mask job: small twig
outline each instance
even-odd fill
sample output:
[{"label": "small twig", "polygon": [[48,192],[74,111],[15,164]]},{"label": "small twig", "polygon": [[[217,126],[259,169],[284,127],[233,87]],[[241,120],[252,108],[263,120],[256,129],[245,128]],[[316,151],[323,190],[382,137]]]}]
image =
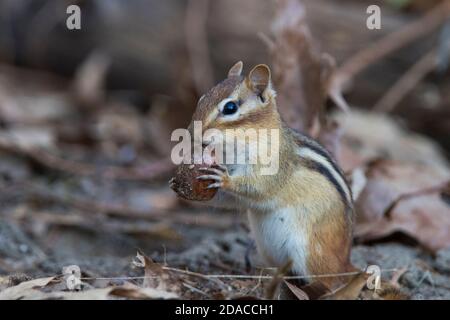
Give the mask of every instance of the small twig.
[{"label": "small twig", "polygon": [[419,19],[390,34],[366,47],[352,56],[338,68],[332,79],[332,87],[339,92],[358,74],[374,63],[395,51],[428,34],[444,23],[450,17],[450,1],[446,0],[436,6]]},{"label": "small twig", "polygon": [[[292,279],[304,279],[326,277],[331,277],[354,276],[363,273],[363,271],[359,271],[342,273],[317,275],[301,276],[282,276],[287,271],[283,269],[285,268],[277,269],[279,274],[275,276],[271,275],[263,276],[262,274],[258,275],[229,275],[221,274],[209,275],[191,271],[165,266],[161,266],[161,269],[166,271],[178,273],[194,277],[213,282],[214,283],[224,290],[231,291],[232,287],[219,279],[257,279],[258,281],[257,285],[250,291],[251,294],[260,284],[262,280],[270,280],[274,281],[275,277],[281,281]],[[145,276],[100,277],[83,277],[79,280],[106,280],[110,281],[115,280],[120,280],[129,281],[134,280],[157,279],[161,276],[150,276]],[[184,281],[183,280],[183,285],[192,290],[201,293],[197,291],[198,289],[191,286]],[[395,272],[400,269],[382,269],[381,272]],[[63,277],[63,275],[56,275],[55,277]]]},{"label": "small twig", "polygon": [[180,273],[187,275],[196,277],[215,282],[217,284],[221,287],[230,290],[231,288],[216,277],[213,277],[203,274],[187,270],[184,270],[176,268],[163,266],[162,269],[165,270]]},{"label": "small twig", "polygon": [[208,295],[203,291],[190,285],[185,282],[184,282],[181,284],[190,290],[194,292],[196,292],[204,296],[208,297]]},{"label": "small twig", "polygon": [[286,274],[291,270],[292,264],[292,260],[290,260],[282,266],[278,268],[276,273],[272,276],[272,279],[267,287],[265,295],[266,299],[273,300],[279,291],[280,286],[284,279]]},{"label": "small twig", "polygon": [[[122,277],[81,277],[80,280],[139,280],[153,278],[151,279],[158,278],[160,277],[156,276],[124,276]],[[59,276],[64,276],[62,275],[61,275]]]},{"label": "small twig", "polygon": [[[247,275],[217,274],[213,274],[209,275],[187,270],[164,266],[163,265],[161,269],[174,272],[205,279],[205,280],[218,279],[261,279],[272,280],[274,275]],[[285,280],[304,279],[330,277],[354,276],[363,273],[363,271],[354,271],[352,272],[330,274],[309,275],[305,276],[284,276],[281,278]],[[157,276],[135,276],[131,277],[86,277],[80,279],[82,280],[139,280],[147,278],[157,278]],[[391,268],[389,269],[382,269],[381,272],[395,272],[401,270],[397,268]]]},{"label": "small twig", "polygon": [[248,295],[254,292],[261,284],[262,280],[261,278],[264,271],[264,270],[263,268],[260,272],[260,275],[259,275],[257,283],[247,294]]},{"label": "small twig", "polygon": [[429,73],[435,69],[438,63],[437,54],[435,48],[433,50],[424,55],[405,73],[397,81],[374,106],[373,110],[380,112],[391,112],[401,101],[408,93],[412,91],[423,78]]},{"label": "small twig", "polygon": [[[207,275],[185,270],[168,267],[163,267],[163,269],[187,274],[204,278],[213,279],[269,279],[273,279],[273,275],[243,275],[221,274],[217,274]],[[308,279],[330,277],[334,277],[351,276],[358,275],[364,271],[353,271],[349,272],[330,274],[307,275],[301,276],[284,276],[281,278],[287,280],[302,279]],[[398,270],[396,267],[391,269],[382,269],[381,272],[393,272]]]}]

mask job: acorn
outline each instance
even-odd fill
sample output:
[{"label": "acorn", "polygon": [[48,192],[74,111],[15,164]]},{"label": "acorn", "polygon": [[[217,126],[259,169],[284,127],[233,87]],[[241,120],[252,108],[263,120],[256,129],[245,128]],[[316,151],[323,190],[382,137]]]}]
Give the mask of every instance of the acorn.
[{"label": "acorn", "polygon": [[206,174],[198,169],[206,167],[208,166],[204,164],[182,164],[177,167],[174,177],[169,181],[170,187],[182,198],[187,200],[200,201],[207,201],[213,198],[217,192],[217,188],[208,189],[206,188],[215,181],[211,180],[198,180],[197,177]]}]

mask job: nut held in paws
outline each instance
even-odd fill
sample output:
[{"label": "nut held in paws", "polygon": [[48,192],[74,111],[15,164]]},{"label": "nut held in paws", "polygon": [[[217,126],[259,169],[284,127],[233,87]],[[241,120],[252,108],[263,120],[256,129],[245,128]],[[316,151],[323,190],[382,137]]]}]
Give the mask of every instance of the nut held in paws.
[{"label": "nut held in paws", "polygon": [[207,201],[213,198],[217,191],[216,187],[212,189],[206,189],[210,184],[215,182],[212,180],[198,180],[197,178],[205,173],[198,169],[206,167],[206,164],[181,164],[177,169],[174,177],[170,181],[170,187],[181,197],[187,200],[202,201]]}]

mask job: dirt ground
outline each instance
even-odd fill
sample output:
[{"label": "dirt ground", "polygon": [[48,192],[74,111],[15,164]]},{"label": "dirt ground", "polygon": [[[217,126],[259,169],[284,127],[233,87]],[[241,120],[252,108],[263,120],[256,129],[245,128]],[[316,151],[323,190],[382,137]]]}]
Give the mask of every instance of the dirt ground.
[{"label": "dirt ground", "polygon": [[[136,219],[110,216],[95,211],[82,213],[66,205],[56,204],[51,207],[41,207],[37,197],[24,203],[23,195],[19,189],[1,193],[2,211],[7,214],[0,221],[0,274],[9,276],[9,282],[16,284],[26,280],[57,275],[61,274],[63,266],[78,265],[81,269],[83,277],[89,278],[84,284],[89,289],[123,284],[126,280],[141,286],[143,279],[124,280],[123,277],[139,277],[143,275],[143,271],[135,267],[132,262],[138,249],[162,265],[203,274],[240,275],[262,275],[261,265],[246,225],[246,217],[232,213],[206,209],[199,213],[195,207],[184,214],[194,217],[198,213],[203,222],[179,223],[168,223],[163,226]],[[399,285],[414,299],[450,299],[450,249],[438,251],[434,256],[412,242],[388,240],[368,245],[356,244],[353,249],[352,259],[355,265],[361,268],[376,264],[384,271],[382,277],[387,280],[400,275]],[[217,297],[263,296],[269,280],[222,278],[223,288],[202,278],[193,277],[189,286],[183,289],[183,295],[193,298],[207,299]],[[106,201],[130,203],[134,206],[164,206],[163,202],[176,201],[165,183],[161,182],[160,187],[148,191],[145,184],[110,184]],[[13,161],[9,170],[2,169],[2,180],[11,173],[24,179],[35,179],[49,191],[56,192],[61,189],[61,182],[30,175],[25,162]],[[65,189],[67,193],[87,197],[93,197],[91,191],[99,182],[89,178],[68,180]],[[220,220],[220,225],[209,222],[215,219]],[[402,271],[392,271],[392,269],[406,269]],[[96,280],[92,278],[112,278]]]}]

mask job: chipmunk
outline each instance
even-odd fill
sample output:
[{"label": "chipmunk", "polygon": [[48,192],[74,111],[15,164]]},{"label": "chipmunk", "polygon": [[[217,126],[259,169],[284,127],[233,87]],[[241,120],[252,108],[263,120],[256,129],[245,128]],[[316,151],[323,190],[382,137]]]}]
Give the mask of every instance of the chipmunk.
[{"label": "chipmunk", "polygon": [[[208,91],[205,95],[200,98],[189,129],[194,121],[201,121],[204,129],[214,129],[224,132],[228,129],[264,128],[278,130],[279,168],[275,174],[267,175],[259,175],[260,163],[235,165],[224,163],[201,169],[203,173],[196,179],[203,180],[211,180],[210,188],[219,189],[212,202],[236,203],[239,209],[248,211],[251,232],[255,240],[258,251],[267,265],[272,267],[285,265],[288,261],[292,262],[292,273],[296,275],[320,275],[341,273],[355,270],[350,263],[350,255],[352,239],[353,211],[352,193],[340,169],[328,151],[317,142],[310,138],[289,128],[282,119],[277,109],[276,94],[271,81],[271,71],[267,65],[261,64],[254,67],[246,77],[242,76],[243,62],[238,62],[229,70],[227,78]],[[331,288],[341,283],[342,277],[324,277],[319,279],[322,283]]]}]

